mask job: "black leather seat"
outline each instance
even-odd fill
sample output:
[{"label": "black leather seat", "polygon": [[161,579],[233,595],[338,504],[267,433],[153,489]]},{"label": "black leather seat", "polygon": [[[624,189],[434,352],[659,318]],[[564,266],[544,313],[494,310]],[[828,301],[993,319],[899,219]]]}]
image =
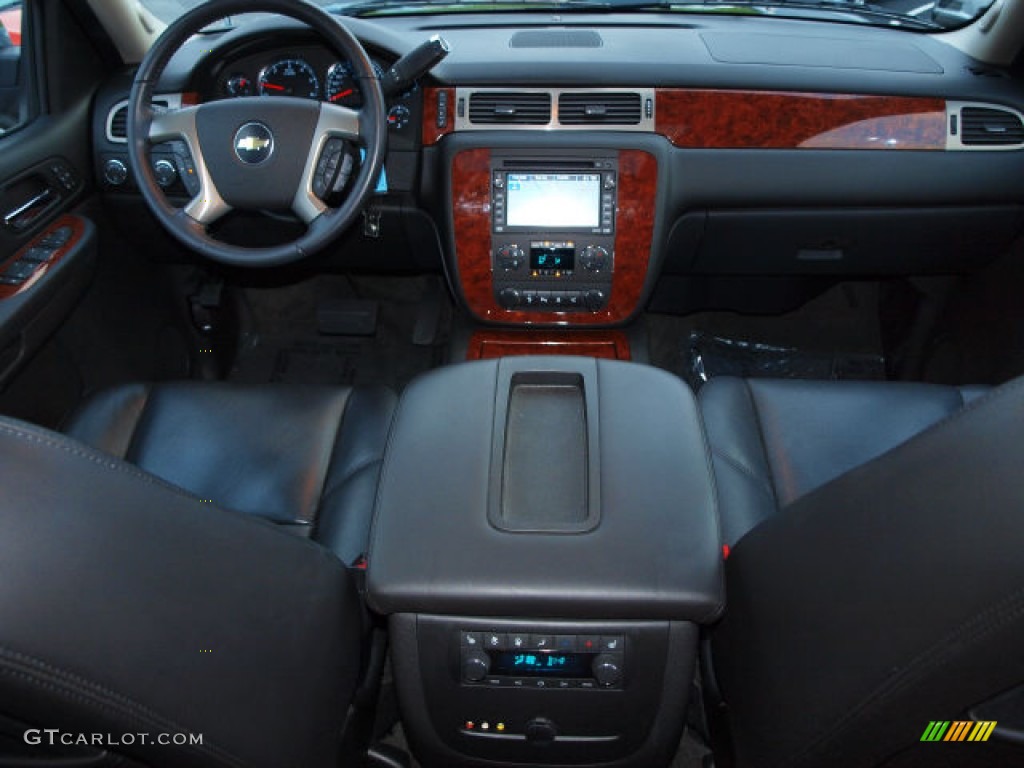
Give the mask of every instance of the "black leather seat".
[{"label": "black leather seat", "polygon": [[[715,380],[705,385],[700,399],[714,459],[724,540],[733,545],[726,564],[727,608],[722,622],[712,631],[706,682],[717,732],[741,766],[997,765],[1024,764],[1021,685],[1024,675],[1024,477],[1024,378],[988,392],[917,384]],[[949,745],[920,742],[929,722],[973,719],[998,721],[990,742]],[[717,764],[733,765],[722,750]],[[1016,731],[1017,746],[1002,738]]]},{"label": "black leather seat", "polygon": [[[124,387],[99,396],[71,421],[68,437],[5,418],[0,423],[0,681],[0,763],[7,765],[133,765],[163,768],[242,766],[333,768],[356,762],[359,739],[341,738],[365,664],[365,611],[350,568],[344,566],[365,551],[379,468],[395,398],[385,390],[237,387],[185,384]],[[281,526],[321,542],[284,533]]]},{"label": "black leather seat", "polygon": [[379,471],[396,398],[387,388],[244,386],[191,382],[154,385],[129,385],[100,393],[74,416],[64,431],[67,435],[131,463],[214,505],[266,518],[302,535],[310,535],[350,565],[366,552]]},{"label": "black leather seat", "polygon": [[700,390],[699,397],[718,485],[723,542],[731,546],[753,527],[821,485],[889,450],[954,413],[988,390],[983,387],[962,387],[886,382],[776,380],[715,377]]}]

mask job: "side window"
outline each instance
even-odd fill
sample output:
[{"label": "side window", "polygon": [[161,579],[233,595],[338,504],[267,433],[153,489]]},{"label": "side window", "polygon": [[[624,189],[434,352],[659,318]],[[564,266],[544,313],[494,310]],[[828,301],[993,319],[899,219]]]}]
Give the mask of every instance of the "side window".
[{"label": "side window", "polygon": [[17,127],[27,121],[29,115],[28,56],[22,42],[28,43],[23,37],[23,12],[24,0],[0,0],[0,135]]}]

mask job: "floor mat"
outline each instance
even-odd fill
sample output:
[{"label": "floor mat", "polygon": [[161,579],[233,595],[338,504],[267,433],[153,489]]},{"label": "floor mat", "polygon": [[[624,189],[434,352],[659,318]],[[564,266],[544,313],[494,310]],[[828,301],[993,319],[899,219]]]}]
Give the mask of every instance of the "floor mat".
[{"label": "floor mat", "polygon": [[759,315],[720,311],[710,311],[681,316],[650,314],[647,318],[651,362],[685,379],[696,389],[713,375],[760,376],[782,378],[847,378],[866,379],[885,378],[886,370],[879,321],[880,286],[876,283],[864,281],[839,284],[795,311],[777,315]]},{"label": "floor mat", "polygon": [[741,340],[723,338],[693,330],[683,345],[682,353],[686,361],[686,378],[695,391],[712,377],[726,375],[747,378],[765,377],[770,378],[885,380],[886,376],[885,359],[879,354],[834,351],[818,352]]},{"label": "floor mat", "polygon": [[[319,278],[306,284],[270,291],[248,290],[247,300],[251,315],[249,329],[245,332],[229,378],[236,382],[329,385],[385,385],[400,392],[413,377],[443,363],[446,346],[443,333],[432,344],[414,343],[413,339],[423,303],[436,298],[437,287],[427,278],[340,278]],[[340,297],[377,301],[378,305],[376,331],[370,336],[329,335],[318,332],[316,308],[324,299]]]}]

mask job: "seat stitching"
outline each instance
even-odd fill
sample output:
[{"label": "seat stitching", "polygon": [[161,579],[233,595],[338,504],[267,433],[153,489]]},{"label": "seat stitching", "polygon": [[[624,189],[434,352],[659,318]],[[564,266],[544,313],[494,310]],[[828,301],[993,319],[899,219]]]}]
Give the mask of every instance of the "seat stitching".
[{"label": "seat stitching", "polygon": [[735,469],[753,481],[760,491],[766,492],[771,500],[774,501],[774,499],[769,482],[739,460],[735,457],[717,448],[712,448],[712,454],[726,462]]},{"label": "seat stitching", "polygon": [[[149,727],[169,732],[173,731],[192,734],[197,733],[172,719],[163,716],[123,694],[118,693],[95,682],[31,656],[0,646],[0,674],[19,679],[85,705],[94,706],[117,715],[126,716]],[[229,753],[206,742],[205,737],[202,744],[179,745],[217,758],[232,765],[241,766],[245,764]]]},{"label": "seat stitching", "polygon": [[328,481],[331,475],[331,468],[335,457],[343,440],[345,422],[355,396],[355,390],[350,388],[346,393],[339,417],[336,422],[334,438],[331,449],[324,464],[320,484],[320,491],[317,495],[312,512],[312,520],[305,521],[312,526],[312,535],[315,537],[321,515],[324,500],[327,494],[326,490]]},{"label": "seat stitching", "polygon": [[797,764],[816,748],[847,727],[851,721],[872,707],[893,698],[898,694],[918,681],[925,673],[938,666],[944,666],[951,651],[973,642],[979,641],[1003,628],[1014,619],[1024,615],[1024,588],[1019,588],[999,601],[962,622],[939,640],[911,659],[897,674],[887,677],[857,704],[849,709],[831,728],[814,739],[790,760],[790,764]]},{"label": "seat stitching", "polygon": [[741,379],[747,394],[748,400],[754,415],[754,423],[756,427],[765,462],[769,471],[767,480],[771,491],[771,497],[774,505],[778,507],[778,493],[775,486],[774,475],[774,469],[772,465],[770,453],[767,448],[767,442],[762,427],[759,411],[751,388],[747,379]]},{"label": "seat stitching", "polygon": [[362,462],[346,472],[331,491],[326,493],[321,497],[321,501],[335,492],[339,490],[353,479],[357,475],[374,466],[383,462],[383,457],[377,457]]},{"label": "seat stitching", "polygon": [[151,398],[152,390],[152,386],[146,386],[141,406],[133,425],[130,437],[125,447],[124,453],[120,458],[126,461],[131,461],[130,457],[134,456],[140,426],[146,417]]},{"label": "seat stitching", "polygon": [[0,424],[0,431],[20,440],[57,449],[110,470],[124,474],[173,492],[190,500],[199,501],[199,497],[182,488],[143,471],[126,462],[99,451],[82,448],[75,441],[57,436],[48,436],[20,427],[14,427],[8,424]]}]

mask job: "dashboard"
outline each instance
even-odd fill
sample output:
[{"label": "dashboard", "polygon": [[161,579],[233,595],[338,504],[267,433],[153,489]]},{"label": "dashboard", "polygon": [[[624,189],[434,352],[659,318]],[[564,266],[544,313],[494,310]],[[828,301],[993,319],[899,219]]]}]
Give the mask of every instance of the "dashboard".
[{"label": "dashboard", "polygon": [[[446,38],[452,53],[415,87],[388,100],[387,184],[372,207],[383,223],[376,233],[355,232],[337,245],[338,263],[387,268],[445,270],[457,296],[477,320],[506,325],[618,325],[645,307],[682,302],[678,286],[699,276],[816,276],[919,274],[971,270],[1003,251],[1024,226],[1024,84],[1012,73],[980,65],[935,36],[881,28],[763,18],[608,13],[559,16],[536,12],[405,16],[342,20],[367,48],[378,74],[433,34]],[[300,96],[358,108],[363,102],[350,66],[294,21],[269,19],[192,41],[171,61],[160,84],[170,102],[203,103],[240,96]],[[600,231],[548,225],[502,232],[495,178],[554,182],[562,175],[614,184],[613,220]],[[95,154],[100,185],[121,205],[132,205],[130,178],[111,183],[105,171],[124,152],[118,117],[130,85],[130,72],[103,87],[94,104]],[[537,270],[543,254],[557,254],[575,269]],[[588,275],[581,264],[604,264]]]}]

